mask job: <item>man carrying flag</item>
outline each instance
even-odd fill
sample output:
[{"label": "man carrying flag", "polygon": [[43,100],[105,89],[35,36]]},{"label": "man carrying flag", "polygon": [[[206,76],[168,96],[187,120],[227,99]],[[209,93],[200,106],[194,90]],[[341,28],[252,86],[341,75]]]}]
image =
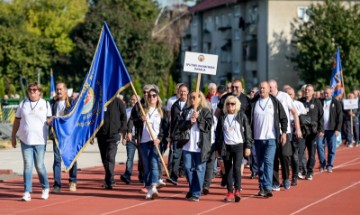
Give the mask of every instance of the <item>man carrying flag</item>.
[{"label": "man carrying flag", "polygon": [[57,144],[67,171],[73,166],[80,154],[84,149],[86,145],[90,143],[104,122],[104,118],[107,107],[126,86],[131,82],[130,77],[125,66],[108,27],[105,22],[90,70],[84,82],[79,98],[69,114],[55,118],[52,123],[53,127],[53,133],[55,130],[55,140]]},{"label": "man carrying flag", "polygon": [[331,87],[333,92],[332,96],[336,98],[340,98],[342,97],[344,88],[343,79],[342,69],[340,56],[340,52],[339,47],[336,52],[334,60],[333,67],[330,84]]}]

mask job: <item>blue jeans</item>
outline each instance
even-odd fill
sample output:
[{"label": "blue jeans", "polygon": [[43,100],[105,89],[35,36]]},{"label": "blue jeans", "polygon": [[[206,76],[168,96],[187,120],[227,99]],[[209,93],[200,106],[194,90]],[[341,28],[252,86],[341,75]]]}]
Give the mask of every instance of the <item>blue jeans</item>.
[{"label": "blue jeans", "polygon": [[158,184],[159,176],[159,157],[157,153],[156,149],[152,141],[148,142],[142,143],[139,144],[140,155],[143,163],[144,177],[145,186],[149,188],[152,186],[156,186]]},{"label": "blue jeans", "polygon": [[[317,139],[317,147],[318,155],[320,162],[320,164],[322,168],[329,167],[333,167],[333,164],[336,152],[336,138],[335,131],[331,130],[325,130],[324,135],[325,136],[318,136]],[[328,157],[327,164],[326,166],[325,153],[325,140],[328,148]]]},{"label": "blue jeans", "polygon": [[136,145],[134,141],[133,140],[131,141],[127,141],[126,146],[127,157],[126,164],[126,169],[124,175],[123,173],[123,177],[124,177],[130,181],[131,181],[131,177],[133,169],[133,165],[134,157],[136,149]]},{"label": "blue jeans", "polygon": [[[58,187],[61,188],[61,157],[60,152],[54,140],[53,142],[53,146],[54,158],[53,169],[54,183],[54,187]],[[73,182],[76,183],[77,181],[77,163],[76,161],[71,169],[70,168],[69,175],[69,182]]]},{"label": "blue jeans", "polygon": [[259,183],[259,188],[263,188],[267,190],[272,190],[273,181],[273,171],[274,161],[276,149],[276,143],[275,139],[271,139],[269,140],[255,140],[255,146],[258,165]]},{"label": "blue jeans", "polygon": [[49,184],[46,169],[44,164],[44,160],[45,152],[46,145],[28,145],[21,142],[21,146],[23,158],[24,168],[23,174],[24,182],[24,188],[25,192],[32,192],[32,180],[33,166],[35,162],[35,168],[37,172],[40,182],[42,189],[44,189],[49,188]]},{"label": "blue jeans", "polygon": [[250,169],[253,175],[254,174],[258,174],[258,169],[257,156],[255,146],[256,145],[252,144],[251,149],[251,154],[249,159],[250,161]]},{"label": "blue jeans", "polygon": [[186,174],[188,180],[189,186],[189,193],[191,193],[193,197],[201,198],[200,197],[204,181],[206,166],[206,160],[205,162],[201,162],[201,153],[199,152],[191,152],[183,150],[183,157]]}]

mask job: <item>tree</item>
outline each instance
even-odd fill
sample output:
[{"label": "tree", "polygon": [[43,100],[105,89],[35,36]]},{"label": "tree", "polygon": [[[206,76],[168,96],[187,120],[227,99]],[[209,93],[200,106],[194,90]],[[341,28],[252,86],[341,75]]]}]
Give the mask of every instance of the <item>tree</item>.
[{"label": "tree", "polygon": [[81,83],[90,66],[97,44],[101,29],[103,25],[103,21],[107,22],[127,68],[132,78],[138,77],[141,85],[148,83],[157,83],[163,80],[163,85],[167,84],[166,80],[168,79],[169,71],[173,61],[173,54],[162,41],[155,40],[151,37],[151,33],[156,16],[159,9],[157,5],[151,0],[138,1],[118,0],[96,0],[90,6],[89,12],[86,15],[85,22],[77,26],[72,33],[72,37],[75,41],[76,47],[67,68],[62,68],[70,73],[67,75],[75,78],[71,82],[77,86]]},{"label": "tree", "polygon": [[295,69],[299,72],[301,79],[308,83],[313,83],[317,88],[322,88],[330,83],[331,73],[336,49],[340,47],[343,72],[345,85],[347,90],[359,87],[360,83],[359,73],[360,67],[360,40],[358,36],[360,33],[360,5],[353,3],[346,4],[339,0],[325,0],[323,4],[311,5],[308,10],[309,22],[303,22],[300,20],[295,20],[292,24],[292,29],[294,32],[294,39],[293,44],[297,50],[291,57],[292,62],[296,65]]}]

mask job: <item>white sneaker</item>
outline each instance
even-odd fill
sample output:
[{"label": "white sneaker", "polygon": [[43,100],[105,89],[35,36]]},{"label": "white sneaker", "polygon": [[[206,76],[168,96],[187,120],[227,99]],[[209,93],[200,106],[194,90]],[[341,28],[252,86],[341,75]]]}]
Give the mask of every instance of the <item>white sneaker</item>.
[{"label": "white sneaker", "polygon": [[49,197],[49,189],[47,188],[45,189],[43,189],[42,192],[41,198],[45,200],[47,200]]},{"label": "white sneaker", "polygon": [[146,195],[145,199],[154,199],[158,198],[159,195],[157,190],[154,186],[153,188],[148,189],[148,191]]},{"label": "white sneaker", "polygon": [[23,195],[22,200],[27,202],[30,201],[31,201],[31,196],[29,192],[25,192]]},{"label": "white sneaker", "polygon": [[161,179],[158,180],[157,188],[161,188],[166,186],[166,183]]}]

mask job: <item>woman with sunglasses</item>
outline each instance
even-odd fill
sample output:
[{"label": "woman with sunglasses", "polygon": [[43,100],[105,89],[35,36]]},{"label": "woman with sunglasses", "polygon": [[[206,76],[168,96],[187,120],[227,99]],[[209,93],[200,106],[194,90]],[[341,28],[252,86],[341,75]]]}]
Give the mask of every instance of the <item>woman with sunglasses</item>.
[{"label": "woman with sunglasses", "polygon": [[[196,100],[196,92],[192,92],[189,97],[188,101],[189,105],[182,113],[182,121],[179,122],[179,129],[183,131],[188,130],[190,131],[190,139],[183,147],[183,156],[184,164],[189,185],[189,191],[186,196],[186,198],[192,201],[199,201],[202,190],[206,167],[206,163],[211,146],[211,128],[213,120],[211,111],[208,102],[207,102],[203,93],[199,92],[198,98]],[[194,104],[198,105],[198,107],[194,112]]]},{"label": "woman with sunglasses", "polygon": [[[234,96],[228,96],[225,101],[223,110],[218,120],[216,131],[216,148],[223,158],[225,169],[225,177],[227,181],[227,188],[228,192],[224,200],[229,202],[233,201],[238,202],[240,201],[241,176],[240,169],[244,153],[247,158],[249,156],[252,143],[253,142],[251,128],[245,114],[240,111],[240,102],[238,98]],[[234,181],[234,187],[232,186]]]},{"label": "woman with sunglasses", "polygon": [[[136,128],[137,134],[137,139],[139,143],[139,148],[140,154],[143,164],[144,178],[145,186],[147,189],[146,199],[155,199],[159,196],[156,186],[157,188],[159,177],[159,157],[156,150],[155,145],[158,146],[162,139],[167,137],[167,133],[168,125],[166,113],[162,106],[162,101],[158,95],[158,91],[154,88],[149,90],[145,104],[144,110],[145,112],[145,116],[142,116],[141,119],[134,119],[134,124]],[[146,120],[150,126],[152,131],[149,130],[146,124]],[[153,141],[150,132],[152,132],[155,138]]]},{"label": "woman with sunglasses", "polygon": [[15,116],[12,133],[12,146],[16,149],[16,134],[19,136],[23,158],[24,168],[23,176],[24,180],[24,194],[22,198],[23,201],[31,201],[32,183],[32,174],[34,163],[39,178],[42,190],[41,198],[45,200],[49,198],[49,184],[46,169],[44,164],[44,160],[47,140],[47,125],[49,125],[51,121],[50,117],[52,116],[50,106],[48,102],[41,98],[41,88],[39,84],[35,82],[28,85],[28,98],[24,100],[20,103]]}]

